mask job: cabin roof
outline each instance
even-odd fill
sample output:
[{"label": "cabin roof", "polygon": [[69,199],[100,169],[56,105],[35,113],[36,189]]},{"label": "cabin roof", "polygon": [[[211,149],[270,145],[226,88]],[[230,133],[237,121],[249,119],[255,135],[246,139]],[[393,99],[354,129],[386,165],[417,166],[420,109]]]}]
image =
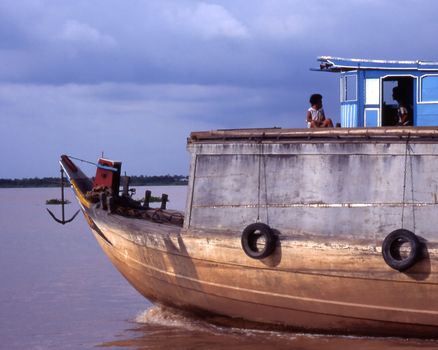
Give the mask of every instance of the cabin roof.
[{"label": "cabin roof", "polygon": [[352,58],[345,58],[325,56],[321,56],[316,59],[320,62],[320,67],[312,70],[332,72],[343,72],[355,70],[400,70],[423,71],[434,71],[438,72],[438,61],[426,61],[418,60],[414,61],[382,60],[376,60]]}]

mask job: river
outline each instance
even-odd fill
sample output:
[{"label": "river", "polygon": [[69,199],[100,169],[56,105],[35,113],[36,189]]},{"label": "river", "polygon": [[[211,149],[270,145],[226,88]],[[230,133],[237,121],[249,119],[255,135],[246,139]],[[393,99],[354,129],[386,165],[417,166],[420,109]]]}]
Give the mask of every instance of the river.
[{"label": "river", "polygon": [[[266,349],[317,350],[346,349],[364,350],[375,349],[438,349],[438,341],[391,338],[371,338],[259,331],[219,327],[170,309],[154,306],[136,292],[113,267],[98,246],[81,214],[71,223],[63,226],[52,220],[46,211],[47,207],[60,217],[60,206],[46,206],[45,200],[59,197],[59,189],[53,188],[33,189],[0,189],[0,348],[5,350],[22,349],[155,349]],[[169,194],[169,207],[182,210],[185,206],[186,186],[170,186],[166,187],[151,187],[153,195]],[[72,203],[66,206],[66,217],[72,216],[78,208],[71,191],[67,189],[66,196]],[[137,196],[140,197],[146,188],[137,188]]]}]

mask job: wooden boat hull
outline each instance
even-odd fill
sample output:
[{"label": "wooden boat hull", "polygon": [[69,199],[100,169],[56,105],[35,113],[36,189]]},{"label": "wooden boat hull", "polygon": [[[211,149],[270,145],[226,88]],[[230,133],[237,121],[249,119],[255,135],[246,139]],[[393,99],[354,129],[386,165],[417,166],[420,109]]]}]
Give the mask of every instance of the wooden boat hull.
[{"label": "wooden boat hull", "polygon": [[245,320],[253,322],[259,326],[280,327],[317,332],[350,334],[422,337],[430,338],[438,336],[438,284],[429,267],[437,262],[426,258],[405,274],[399,274],[382,263],[381,253],[360,245],[332,246],[326,242],[280,240],[274,255],[260,261],[248,258],[240,247],[240,233],[198,232],[186,231],[169,226],[109,215],[105,211],[93,209],[87,214],[99,229],[100,233],[93,231],[102,248],[116,267],[135,288],[149,300],[198,313],[227,316],[237,321]]}]

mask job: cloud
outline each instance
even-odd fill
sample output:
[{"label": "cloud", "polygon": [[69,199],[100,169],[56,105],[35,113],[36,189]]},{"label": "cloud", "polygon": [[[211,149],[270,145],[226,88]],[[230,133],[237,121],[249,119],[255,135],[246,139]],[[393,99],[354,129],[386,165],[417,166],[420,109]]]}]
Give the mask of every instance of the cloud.
[{"label": "cloud", "polygon": [[[188,158],[185,142],[191,131],[243,127],[303,126],[303,111],[295,118],[291,104],[307,104],[301,95],[291,98],[291,92],[283,90],[259,89],[225,86],[160,84],[150,85],[105,83],[96,85],[70,84],[61,86],[20,84],[0,84],[0,148],[5,149],[13,148],[14,152],[5,152],[2,161],[8,165],[0,168],[0,178],[35,176],[56,176],[58,155],[65,153],[91,160],[95,159],[103,151],[110,157],[124,160],[126,165],[125,170],[131,174],[158,174],[173,173],[186,174],[188,170]],[[32,148],[32,160],[27,156]],[[147,165],[143,162],[147,154]]]},{"label": "cloud", "polygon": [[64,26],[59,37],[63,40],[73,42],[91,44],[96,45],[101,45],[105,47],[112,47],[116,45],[116,42],[111,36],[100,33],[98,30],[90,25],[74,20],[67,20],[64,24]]},{"label": "cloud", "polygon": [[264,36],[267,36],[279,39],[286,39],[292,37],[296,37],[305,33],[309,31],[312,24],[309,19],[303,16],[297,14],[293,14],[285,17],[273,17],[263,16],[258,19],[257,27],[259,28],[259,33]]},{"label": "cloud", "polygon": [[249,33],[246,27],[221,5],[201,2],[192,7],[177,8],[167,11],[167,16],[168,24],[178,30],[188,31],[191,35],[199,36],[205,39],[220,38],[233,38],[240,39],[249,37]]},{"label": "cloud", "polygon": [[[398,18],[407,17],[413,6],[406,2],[399,8],[400,17],[388,17],[388,10],[394,7],[394,2],[368,5],[364,0],[356,0],[347,7],[339,0],[329,2],[292,0],[272,1],[252,0],[250,6],[243,0],[204,1],[180,0],[134,2],[129,6],[120,1],[110,0],[92,2],[81,0],[73,2],[62,0],[56,1],[38,0],[31,6],[25,1],[12,4],[4,12],[0,1],[0,18],[3,11],[9,19],[9,32],[0,36],[11,37],[2,44],[8,48],[0,53],[0,81],[52,84],[115,82],[149,84],[163,83],[256,86],[292,86],[299,70],[303,71],[314,64],[315,56],[322,55],[379,58],[411,58],[434,59],[436,50],[417,37],[425,38],[437,29],[438,25],[422,7],[422,25],[410,29],[398,26]],[[409,38],[409,45],[395,45],[397,37]],[[409,21],[418,21],[419,15],[413,11]],[[433,2],[427,2],[431,9]]]}]

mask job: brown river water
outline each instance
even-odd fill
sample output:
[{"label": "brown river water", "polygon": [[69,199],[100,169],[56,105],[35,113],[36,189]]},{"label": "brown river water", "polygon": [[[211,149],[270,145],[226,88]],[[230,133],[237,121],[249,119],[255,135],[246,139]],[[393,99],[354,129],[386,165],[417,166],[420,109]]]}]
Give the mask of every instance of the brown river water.
[{"label": "brown river water", "polygon": [[[45,206],[46,199],[60,198],[59,189],[0,189],[0,349],[124,349],[266,349],[317,350],[353,349],[357,350],[398,349],[438,349],[438,341],[394,338],[371,338],[263,331],[220,327],[201,319],[159,306],[154,306],[135,291],[113,267],[98,246],[81,215],[71,223],[63,226],[55,223],[44,209],[48,207],[60,217],[60,206]],[[169,194],[169,208],[184,209],[186,187],[150,187],[154,195]],[[67,196],[73,203],[66,206],[66,216],[70,216],[79,208],[68,189]],[[138,197],[144,192],[144,188],[138,188]]]}]

